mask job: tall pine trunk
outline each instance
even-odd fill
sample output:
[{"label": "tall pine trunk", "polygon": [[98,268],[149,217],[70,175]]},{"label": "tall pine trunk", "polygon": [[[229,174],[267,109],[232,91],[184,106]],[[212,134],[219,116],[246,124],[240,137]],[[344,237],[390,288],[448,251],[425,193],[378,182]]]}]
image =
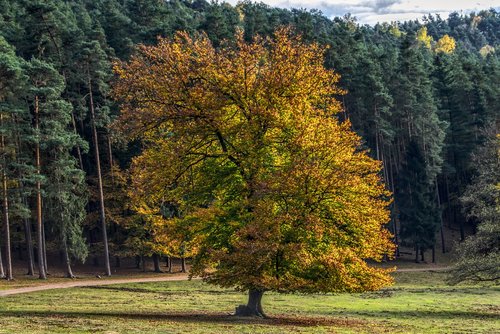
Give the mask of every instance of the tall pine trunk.
[{"label": "tall pine trunk", "polygon": [[[7,174],[6,175],[7,162],[6,164],[5,139],[3,134],[1,137],[1,145],[3,158],[2,175],[2,183],[3,215],[4,230],[5,242],[5,251],[6,267],[5,278],[8,280],[13,280],[12,265],[11,243],[10,236],[9,208],[8,197]],[[3,118],[0,114],[0,123],[4,124],[3,123]]]},{"label": "tall pine trunk", "polygon": [[72,271],[71,265],[71,261],[68,250],[66,240],[64,240],[63,243],[63,247],[64,263],[66,267],[66,277],[69,278],[75,278],[75,277]]},{"label": "tall pine trunk", "polygon": [[42,224],[43,246],[43,250],[44,266],[45,272],[48,276],[49,275],[48,268],[47,254],[46,243],[45,223],[44,221],[43,221],[42,220]]},{"label": "tall pine trunk", "polygon": [[8,280],[13,280],[12,265],[11,243],[10,238],[9,213],[8,200],[7,183],[7,179],[6,174],[4,169],[3,174],[3,183],[2,181],[3,187],[3,219],[4,223],[5,245],[5,253],[6,267],[5,278]]},{"label": "tall pine trunk", "polygon": [[[26,246],[28,257],[27,268],[28,266],[27,276],[34,276],[34,249],[32,237],[32,230],[31,223],[29,218],[24,218],[23,220],[24,226],[24,230]],[[27,197],[24,186],[24,182],[19,182],[20,187],[21,191],[21,198],[24,206],[27,208],[29,207]],[[18,152],[22,152],[21,146],[21,142],[19,132],[16,137],[16,149]],[[19,157],[16,153],[16,162],[20,165]]]},{"label": "tall pine trunk", "polygon": [[99,149],[98,139],[96,126],[95,121],[95,114],[93,96],[90,76],[90,72],[88,75],[88,84],[90,103],[91,120],[92,134],[94,145],[94,152],[96,161],[96,165],[98,181],[99,198],[100,206],[100,213],[102,233],[103,243],[104,248],[105,266],[105,271],[106,276],[111,276],[110,262],[109,255],[109,249],[107,233],[107,229],[105,211],[103,189],[101,169]]},{"label": "tall pine trunk", "polygon": [[26,245],[28,256],[28,270],[27,275],[32,276],[34,275],[34,253],[33,246],[31,229],[31,225],[29,219],[25,218],[24,221],[25,237]]},{"label": "tall pine trunk", "polygon": [[[40,144],[38,139],[35,146],[36,164],[36,172],[38,176],[36,183],[36,204],[37,226],[38,267],[40,279],[47,279],[44,257],[44,238],[42,218],[42,208],[41,187],[40,176],[41,172],[40,149]],[[35,128],[38,133],[39,127],[39,100],[37,95],[35,98]]]},{"label": "tall pine trunk", "polygon": [[441,200],[439,190],[439,185],[436,177],[435,183],[436,193],[437,206],[438,206],[440,222],[440,234],[441,242],[442,254],[446,253],[445,241],[444,230],[444,224],[442,215],[443,215],[441,207]]},{"label": "tall pine trunk", "polygon": [[0,278],[5,278],[5,273],[3,264],[1,246],[1,242],[0,245]]},{"label": "tall pine trunk", "polygon": [[[84,170],[83,165],[83,161],[80,146],[77,145],[76,148],[77,155],[79,163],[80,169]],[[72,123],[73,131],[75,135],[78,135],[74,113],[73,111],[71,114],[72,119]]]}]

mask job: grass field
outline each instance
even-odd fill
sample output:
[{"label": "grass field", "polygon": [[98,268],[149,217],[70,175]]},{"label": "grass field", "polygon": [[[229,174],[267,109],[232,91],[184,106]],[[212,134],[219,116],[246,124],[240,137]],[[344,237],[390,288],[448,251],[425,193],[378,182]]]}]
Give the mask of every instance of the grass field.
[{"label": "grass field", "polygon": [[443,281],[444,272],[405,272],[396,274],[397,282],[393,287],[375,293],[353,294],[282,295],[269,293],[264,296],[264,307],[271,319],[247,319],[230,316],[235,306],[245,302],[245,295],[234,291],[218,289],[198,281],[146,283],[54,290],[11,296],[0,299],[0,333],[489,333],[500,333],[500,287],[446,286]]}]

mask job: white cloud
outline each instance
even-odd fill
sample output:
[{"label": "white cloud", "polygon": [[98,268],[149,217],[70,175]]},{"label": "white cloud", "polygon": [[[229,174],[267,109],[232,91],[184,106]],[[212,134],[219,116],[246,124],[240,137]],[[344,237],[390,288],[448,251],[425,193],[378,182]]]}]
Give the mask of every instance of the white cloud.
[{"label": "white cloud", "polygon": [[[470,12],[493,8],[500,8],[500,0],[444,0],[440,1],[424,0],[260,0],[265,3],[272,6],[284,8],[295,8],[318,9],[322,11],[325,15],[331,17],[344,15],[350,13],[358,18],[361,23],[373,24],[377,22],[389,21],[401,21],[413,19],[418,19],[427,14],[439,14],[445,19],[449,13],[456,11]],[[230,3],[235,4],[238,0],[226,0]]]}]

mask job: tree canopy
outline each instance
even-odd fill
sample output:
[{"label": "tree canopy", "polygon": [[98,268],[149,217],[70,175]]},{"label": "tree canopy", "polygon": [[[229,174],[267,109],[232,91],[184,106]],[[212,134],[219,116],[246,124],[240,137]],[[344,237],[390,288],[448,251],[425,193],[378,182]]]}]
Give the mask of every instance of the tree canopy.
[{"label": "tree canopy", "polygon": [[368,266],[366,259],[379,260],[393,252],[390,233],[383,226],[389,219],[388,205],[390,200],[379,175],[381,164],[359,148],[360,138],[352,131],[350,122],[339,122],[336,116],[342,110],[334,96],[343,93],[337,86],[339,75],[324,68],[324,49],[315,43],[309,45],[286,29],[279,29],[272,38],[256,38],[248,44],[240,32],[234,42],[216,50],[204,34],[193,38],[181,32],[173,39],[160,39],[157,46],[141,46],[129,62],[116,63],[115,70],[119,77],[114,91],[115,97],[121,101],[122,111],[118,124],[122,129],[143,140],[144,150],[132,163],[133,182],[143,210],[152,215],[160,215],[164,203],[173,203],[180,213],[175,219],[178,225],[187,225],[199,242],[191,273],[219,286],[230,286],[251,292],[272,290],[281,292],[300,291],[361,291],[377,289],[391,282],[388,270]]}]

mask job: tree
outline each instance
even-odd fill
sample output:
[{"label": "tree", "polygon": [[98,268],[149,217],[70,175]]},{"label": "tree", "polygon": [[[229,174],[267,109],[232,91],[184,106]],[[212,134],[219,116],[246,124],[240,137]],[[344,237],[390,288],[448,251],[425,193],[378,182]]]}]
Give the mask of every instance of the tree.
[{"label": "tree", "polygon": [[105,266],[105,272],[106,276],[111,276],[108,240],[104,196],[102,172],[100,154],[100,149],[98,131],[98,126],[108,124],[108,114],[109,108],[103,104],[99,109],[94,93],[97,92],[105,96],[107,88],[106,79],[108,72],[106,55],[102,49],[98,41],[92,41],[87,44],[83,50],[83,68],[85,75],[86,88],[88,91],[88,106],[90,117],[90,121],[95,162],[95,169],[97,176],[97,182],[101,228],[104,252]]},{"label": "tree", "polygon": [[[9,170],[15,157],[15,140],[10,140],[14,137],[15,115],[18,108],[12,101],[18,92],[23,79],[22,66],[21,68],[22,61],[15,55],[14,48],[6,42],[4,38],[0,36],[0,76],[3,80],[0,84],[0,143],[2,198],[2,218],[5,241],[6,272],[5,275],[7,280],[13,280],[12,266],[10,224],[10,211],[9,206],[12,205],[9,191]],[[1,262],[0,276],[3,276],[3,266]]]},{"label": "tree", "polygon": [[416,259],[417,263],[419,250],[423,253],[427,248],[434,247],[435,241],[435,237],[439,222],[438,215],[440,214],[436,206],[434,192],[432,186],[432,179],[429,179],[424,157],[419,146],[415,141],[411,141],[406,153],[406,162],[402,171],[399,176],[398,189],[397,194],[400,214],[401,230],[401,238],[405,241],[415,246],[416,252]]},{"label": "tree", "polygon": [[437,41],[435,46],[434,47],[434,51],[437,53],[446,53],[448,54],[454,51],[456,46],[456,42],[453,38],[446,34],[442,38]]},{"label": "tree", "polygon": [[466,189],[461,201],[464,205],[468,221],[472,220],[479,223],[476,234],[469,237],[455,249],[459,259],[450,273],[449,280],[452,284],[464,281],[482,282],[487,281],[497,282],[500,278],[500,201],[500,135],[490,133],[490,137],[480,149],[472,158],[477,167],[478,171],[472,182]]},{"label": "tree", "polygon": [[179,210],[178,222],[198,237],[198,251],[194,254],[191,276],[200,276],[208,283],[249,291],[248,305],[237,308],[237,315],[264,315],[260,301],[265,291],[294,292],[364,291],[377,289],[392,282],[388,270],[372,267],[365,260],[372,259],[378,261],[393,251],[390,234],[384,227],[390,217],[387,208],[390,200],[379,175],[381,164],[359,149],[360,139],[350,128],[350,122],[339,123],[335,115],[342,109],[332,95],[343,93],[337,86],[339,75],[323,67],[325,50],[316,44],[307,44],[286,29],[281,29],[271,38],[257,38],[247,45],[240,31],[234,48],[227,45],[216,51],[205,35],[192,38],[181,32],[172,40],[160,38],[158,46],[141,46],[128,63],[116,63],[115,70],[119,78],[113,93],[122,103],[122,113],[117,126],[133,137],[142,139],[144,150],[133,162],[132,187],[150,209],[160,213],[162,203],[173,203]]},{"label": "tree", "polygon": [[418,42],[424,45],[427,49],[431,49],[431,47],[433,40],[432,36],[429,36],[428,34],[427,27],[423,26],[417,31],[416,38]]},{"label": "tree", "polygon": [[71,104],[54,96],[54,100],[47,104],[40,122],[40,126],[43,138],[43,147],[47,157],[46,166],[44,173],[49,186],[45,187],[45,195],[47,210],[45,210],[46,220],[50,219],[52,223],[52,229],[56,234],[60,242],[59,246],[64,256],[67,278],[75,278],[71,266],[71,256],[84,261],[87,255],[87,246],[83,237],[82,223],[86,215],[85,207],[87,203],[86,196],[85,173],[76,166],[76,159],[70,154],[74,147],[82,147],[86,149],[86,143],[70,128],[72,113],[72,108]]},{"label": "tree", "polygon": [[69,278],[73,276],[69,263],[68,252],[84,260],[86,253],[86,247],[83,240],[80,224],[83,218],[86,201],[85,192],[82,188],[83,172],[75,168],[75,160],[70,153],[75,146],[85,147],[84,141],[70,129],[72,105],[60,97],[65,88],[64,79],[49,63],[33,58],[27,65],[27,73],[29,77],[29,90],[27,98],[32,103],[35,137],[35,158],[36,176],[35,180],[38,259],[39,273],[40,279],[46,279],[45,245],[45,222],[52,221],[52,230],[57,231],[57,235],[61,249],[65,253]]}]

